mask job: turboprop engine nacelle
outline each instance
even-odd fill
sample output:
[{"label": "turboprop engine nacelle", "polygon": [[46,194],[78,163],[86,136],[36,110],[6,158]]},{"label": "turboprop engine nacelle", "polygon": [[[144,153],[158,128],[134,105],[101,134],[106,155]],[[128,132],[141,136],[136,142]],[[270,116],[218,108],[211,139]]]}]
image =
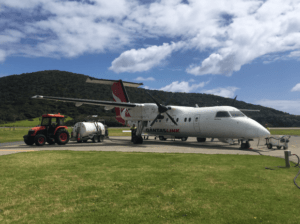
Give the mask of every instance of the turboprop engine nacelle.
[{"label": "turboprop engine nacelle", "polygon": [[158,108],[156,104],[151,103],[147,103],[145,104],[138,104],[136,107],[132,108],[127,108],[129,109],[124,108],[123,110],[121,109],[122,112],[121,113],[122,118],[126,120],[145,120],[143,121],[153,120],[155,119],[158,113]]}]

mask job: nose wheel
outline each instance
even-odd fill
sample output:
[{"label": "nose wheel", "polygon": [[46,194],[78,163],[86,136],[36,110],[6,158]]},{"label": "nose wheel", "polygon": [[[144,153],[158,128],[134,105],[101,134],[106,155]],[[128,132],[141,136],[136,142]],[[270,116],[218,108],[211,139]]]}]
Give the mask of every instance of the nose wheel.
[{"label": "nose wheel", "polygon": [[241,143],[241,149],[249,149],[250,148],[250,144],[249,141],[246,141],[245,144],[242,140]]}]

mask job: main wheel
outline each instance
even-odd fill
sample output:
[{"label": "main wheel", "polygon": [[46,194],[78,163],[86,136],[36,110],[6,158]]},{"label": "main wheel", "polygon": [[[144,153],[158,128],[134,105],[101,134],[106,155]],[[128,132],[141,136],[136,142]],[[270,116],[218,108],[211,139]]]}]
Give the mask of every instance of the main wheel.
[{"label": "main wheel", "polygon": [[159,140],[165,140],[167,139],[163,137],[165,136],[159,136]]},{"label": "main wheel", "polygon": [[142,144],[143,143],[143,139],[144,138],[140,137],[137,136],[133,138],[133,143],[136,144]]},{"label": "main wheel", "polygon": [[183,141],[187,141],[188,137],[182,137],[181,140]]},{"label": "main wheel", "polygon": [[45,145],[46,139],[46,138],[43,134],[39,134],[35,136],[34,141],[37,146],[41,146]]},{"label": "main wheel", "polygon": [[197,136],[197,142],[205,142],[206,140],[206,138],[198,138]]},{"label": "main wheel", "polygon": [[57,144],[62,145],[67,144],[69,140],[69,132],[67,130],[63,129],[60,129],[56,132],[55,139],[57,143]]}]

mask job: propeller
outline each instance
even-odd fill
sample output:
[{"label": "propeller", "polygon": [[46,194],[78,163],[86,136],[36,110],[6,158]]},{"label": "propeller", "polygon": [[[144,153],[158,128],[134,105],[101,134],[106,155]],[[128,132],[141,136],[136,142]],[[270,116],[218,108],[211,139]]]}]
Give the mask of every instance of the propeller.
[{"label": "propeller", "polygon": [[154,98],[148,91],[147,93],[156,104],[158,107],[158,111],[159,113],[150,125],[151,126],[155,123],[157,119],[162,119],[165,117],[161,114],[163,113],[166,113],[167,115],[174,124],[177,125],[176,121],[166,112],[169,110],[171,110],[171,107],[167,107],[158,103]]}]

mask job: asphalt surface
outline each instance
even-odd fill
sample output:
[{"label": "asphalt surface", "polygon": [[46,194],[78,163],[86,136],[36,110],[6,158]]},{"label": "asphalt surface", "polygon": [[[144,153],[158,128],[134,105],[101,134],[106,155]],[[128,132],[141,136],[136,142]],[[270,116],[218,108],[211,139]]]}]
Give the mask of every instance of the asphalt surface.
[{"label": "asphalt surface", "polygon": [[[154,137],[149,137],[149,140],[144,140],[144,144],[132,144],[129,137],[124,137],[114,136],[99,143],[93,143],[90,141],[86,143],[79,143],[70,141],[67,145],[49,145],[47,144],[41,147],[33,145],[34,146],[27,146],[24,142],[4,143],[0,144],[0,155],[5,155],[23,152],[31,152],[45,150],[60,150],[83,151],[108,151],[131,152],[166,153],[187,153],[210,154],[228,154],[251,155],[262,155],[279,157],[284,158],[284,149],[279,150],[275,147],[272,149],[268,149],[265,144],[265,139],[255,140],[251,142],[251,149],[241,149],[239,144],[231,145],[215,140],[211,142],[211,139],[207,139],[206,143],[198,143],[194,137],[190,137],[187,141],[184,142],[180,140],[165,140],[167,141],[154,140]],[[300,136],[291,136],[288,150],[290,150],[292,154],[296,154],[300,156]],[[290,160],[298,163],[297,157],[291,155]],[[283,163],[278,165],[284,165]]]}]

